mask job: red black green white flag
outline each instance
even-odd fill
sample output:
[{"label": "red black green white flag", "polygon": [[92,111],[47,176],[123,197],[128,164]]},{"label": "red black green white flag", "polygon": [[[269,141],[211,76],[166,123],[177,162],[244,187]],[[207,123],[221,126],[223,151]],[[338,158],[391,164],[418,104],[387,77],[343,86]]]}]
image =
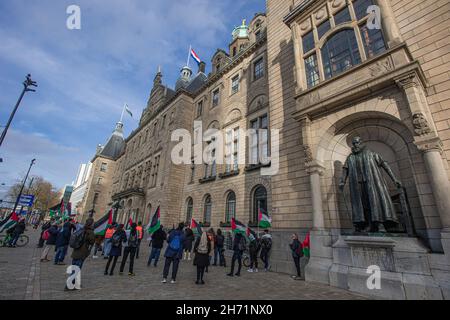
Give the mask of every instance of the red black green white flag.
[{"label": "red black green white flag", "polygon": [[257,236],[256,232],[249,227],[247,227],[246,236],[247,234],[247,237],[251,240],[249,241],[254,241],[257,237]]},{"label": "red black green white flag", "polygon": [[247,233],[247,226],[240,222],[234,218],[232,218],[231,223],[232,231],[236,233],[241,233],[244,235],[248,234]]},{"label": "red black green white flag", "polygon": [[94,223],[94,231],[95,235],[102,236],[104,236],[108,227],[108,225],[112,225],[113,219],[113,210],[111,209],[106,215]]},{"label": "red black green white flag", "polygon": [[201,235],[203,232],[201,227],[192,217],[191,222],[190,229],[192,230],[195,235]]},{"label": "red black green white flag", "polygon": [[19,220],[19,218],[16,212],[12,212],[9,216],[2,221],[0,223],[0,233],[1,233],[5,230],[9,229],[16,225]]},{"label": "red black green white flag", "polygon": [[270,216],[261,209],[259,209],[259,215],[258,219],[259,227],[262,228],[270,228],[272,225],[272,220]]},{"label": "red black green white flag", "polygon": [[161,224],[160,223],[160,207],[159,205],[147,228],[148,233],[151,235],[159,229]]},{"label": "red black green white flag", "polygon": [[303,250],[304,256],[309,257],[310,255],[310,236],[309,232],[306,236],[306,237],[302,244],[303,248]]}]

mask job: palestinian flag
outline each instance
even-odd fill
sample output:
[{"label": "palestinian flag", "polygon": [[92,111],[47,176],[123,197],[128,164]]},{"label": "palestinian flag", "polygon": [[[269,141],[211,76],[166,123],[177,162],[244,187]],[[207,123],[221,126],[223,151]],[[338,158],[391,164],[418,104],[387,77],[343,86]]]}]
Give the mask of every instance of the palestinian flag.
[{"label": "palestinian flag", "polygon": [[234,218],[232,218],[231,223],[232,231],[235,233],[241,233],[244,235],[248,234],[247,233],[247,226],[246,226]]},{"label": "palestinian flag", "polygon": [[309,231],[308,233],[305,238],[305,239],[302,244],[303,248],[303,252],[305,257],[310,257],[310,236]]},{"label": "palestinian flag", "polygon": [[258,220],[260,229],[261,228],[270,228],[272,223],[272,220],[270,216],[265,213],[260,209],[259,210],[259,215]]},{"label": "palestinian flag", "polygon": [[202,229],[198,223],[193,219],[191,219],[191,225],[190,227],[194,234],[199,236],[200,235],[203,233]]},{"label": "palestinian flag", "polygon": [[246,236],[247,234],[247,237],[251,240],[249,241],[254,241],[257,237],[257,235],[251,228],[247,227]]},{"label": "palestinian flag", "polygon": [[160,219],[160,206],[158,206],[158,207],[148,226],[147,227],[148,234],[151,235],[157,231],[160,227],[161,226]]},{"label": "palestinian flag", "polygon": [[106,215],[94,223],[94,231],[95,235],[100,236],[104,236],[108,227],[108,225],[112,225],[113,219],[113,210],[111,209]]},{"label": "palestinian flag", "polygon": [[131,226],[133,223],[131,216],[128,221],[125,229],[127,230],[131,229]]},{"label": "palestinian flag", "polygon": [[2,221],[0,223],[0,233],[1,233],[5,230],[7,230],[11,228],[16,225],[19,220],[19,218],[16,212],[12,212],[9,216]]}]

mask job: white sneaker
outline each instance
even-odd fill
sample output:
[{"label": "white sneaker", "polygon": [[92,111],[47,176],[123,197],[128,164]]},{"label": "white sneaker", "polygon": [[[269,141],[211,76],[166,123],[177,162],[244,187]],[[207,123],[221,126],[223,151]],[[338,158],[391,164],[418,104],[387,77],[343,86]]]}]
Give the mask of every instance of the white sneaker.
[{"label": "white sneaker", "polygon": [[251,273],[254,272],[253,269],[248,269],[247,271]]},{"label": "white sneaker", "polygon": [[175,284],[177,282],[175,280],[171,280],[171,284]]},{"label": "white sneaker", "polygon": [[91,258],[96,259],[99,257],[95,255]]},{"label": "white sneaker", "polygon": [[258,271],[258,269],[253,269],[255,270],[253,271],[257,273]]},{"label": "white sneaker", "polygon": [[168,281],[164,278],[162,281],[162,283],[166,283]]}]

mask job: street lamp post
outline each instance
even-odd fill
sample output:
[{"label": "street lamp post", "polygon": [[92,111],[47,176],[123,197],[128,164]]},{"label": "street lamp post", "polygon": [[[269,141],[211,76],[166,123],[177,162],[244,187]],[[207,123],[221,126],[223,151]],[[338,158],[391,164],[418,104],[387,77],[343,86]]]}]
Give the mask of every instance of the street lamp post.
[{"label": "street lamp post", "polygon": [[30,166],[23,182],[18,196],[15,203],[13,210],[13,212],[15,212],[19,202],[22,195],[23,190],[29,174],[33,165],[35,164],[36,160],[37,159],[33,159],[30,164]]},{"label": "street lamp post", "polygon": [[34,92],[37,90],[28,88],[31,87],[37,87],[37,83],[31,79],[31,75],[29,74],[28,74],[25,81],[23,82],[24,88],[11,114],[7,124],[1,135],[0,140],[0,148],[8,131],[8,130],[17,110],[26,92]]}]

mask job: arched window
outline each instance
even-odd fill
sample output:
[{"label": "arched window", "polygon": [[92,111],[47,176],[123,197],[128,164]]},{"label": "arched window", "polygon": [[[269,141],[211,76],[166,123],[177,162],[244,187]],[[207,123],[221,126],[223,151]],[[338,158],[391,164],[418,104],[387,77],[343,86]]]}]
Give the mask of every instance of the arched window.
[{"label": "arched window", "polygon": [[188,223],[190,225],[192,217],[193,211],[193,199],[189,197],[187,200],[186,213],[186,223]]},{"label": "arched window", "polygon": [[152,218],[153,214],[152,209],[152,205],[149,203],[147,206],[147,210],[145,219],[144,224],[147,225],[150,223],[150,219]]},{"label": "arched window", "polygon": [[345,29],[336,33],[329,38],[321,49],[325,78],[327,79],[337,75],[345,71],[355,65],[362,63],[354,30],[350,29]]},{"label": "arched window", "polygon": [[234,192],[232,190],[228,195],[226,201],[226,206],[225,221],[226,223],[230,223],[232,218],[235,218],[236,216],[236,196]]},{"label": "arched window", "polygon": [[210,223],[211,221],[211,217],[212,205],[211,196],[209,195],[206,196],[204,203],[204,223]]},{"label": "arched window", "polygon": [[258,186],[254,192],[253,197],[253,207],[252,218],[252,222],[257,223],[260,209],[264,212],[267,212],[267,192],[265,187],[263,186]]}]

